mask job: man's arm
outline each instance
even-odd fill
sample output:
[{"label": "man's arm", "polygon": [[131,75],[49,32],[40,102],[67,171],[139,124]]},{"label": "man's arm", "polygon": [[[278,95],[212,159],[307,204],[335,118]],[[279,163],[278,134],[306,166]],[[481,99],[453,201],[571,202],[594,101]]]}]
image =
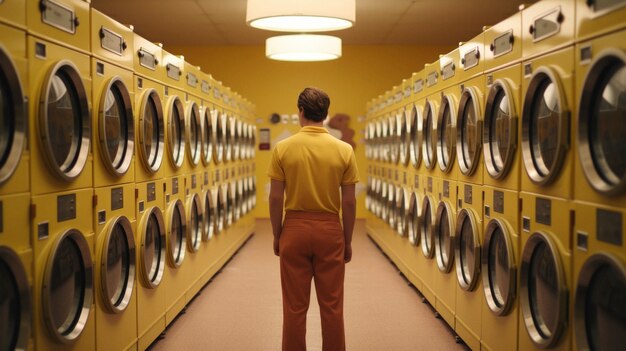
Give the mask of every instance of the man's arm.
[{"label": "man's arm", "polygon": [[272,227],[274,238],[274,243],[273,243],[275,255],[279,256],[279,251],[278,242],[282,229],[283,218],[284,196],[285,182],[273,179],[271,179],[269,200],[270,214],[270,219]]},{"label": "man's arm", "polygon": [[342,212],[343,228],[345,243],[345,248],[344,259],[346,263],[350,262],[352,257],[352,249],[351,244],[353,231],[355,222],[356,212],[355,184],[341,185],[342,199]]}]

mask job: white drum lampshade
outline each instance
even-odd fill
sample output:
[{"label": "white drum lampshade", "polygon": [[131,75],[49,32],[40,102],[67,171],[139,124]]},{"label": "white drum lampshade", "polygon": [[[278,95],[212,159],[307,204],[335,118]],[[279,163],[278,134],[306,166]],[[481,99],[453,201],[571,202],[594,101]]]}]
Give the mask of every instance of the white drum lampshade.
[{"label": "white drum lampshade", "polygon": [[308,61],[323,61],[336,59],[342,56],[341,43],[341,39],[337,37],[325,35],[301,34],[287,35],[271,37],[266,40],[266,57],[274,60],[307,62]]},{"label": "white drum lampshade", "polygon": [[351,27],[355,23],[356,0],[247,0],[247,7],[246,22],[253,27],[267,30],[289,32],[311,32],[339,30]]}]

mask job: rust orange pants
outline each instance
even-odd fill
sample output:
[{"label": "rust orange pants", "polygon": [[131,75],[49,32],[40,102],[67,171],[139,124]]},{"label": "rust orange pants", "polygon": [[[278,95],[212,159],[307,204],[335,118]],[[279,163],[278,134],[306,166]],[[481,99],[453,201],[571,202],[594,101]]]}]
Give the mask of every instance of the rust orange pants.
[{"label": "rust orange pants", "polygon": [[344,284],[344,274],[345,270],[343,229],[338,215],[332,213],[288,211],[285,216],[281,235],[279,241],[279,248],[283,305],[283,336],[282,347],[283,351],[295,351],[306,350],[306,315],[309,307],[311,280],[314,280],[320,310],[323,345],[323,351],[345,350],[345,340],[343,314]]}]

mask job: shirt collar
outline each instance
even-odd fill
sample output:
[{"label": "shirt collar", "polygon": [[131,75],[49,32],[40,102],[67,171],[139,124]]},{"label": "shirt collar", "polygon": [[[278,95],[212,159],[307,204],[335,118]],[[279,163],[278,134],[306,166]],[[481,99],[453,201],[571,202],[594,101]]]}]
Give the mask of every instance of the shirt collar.
[{"label": "shirt collar", "polygon": [[300,129],[300,132],[311,133],[328,133],[328,131],[327,129],[323,127],[311,126],[305,126]]}]

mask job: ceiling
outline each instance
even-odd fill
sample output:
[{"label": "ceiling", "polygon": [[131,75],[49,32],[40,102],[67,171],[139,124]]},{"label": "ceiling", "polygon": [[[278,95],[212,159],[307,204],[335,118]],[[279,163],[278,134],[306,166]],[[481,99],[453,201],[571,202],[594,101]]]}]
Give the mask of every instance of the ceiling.
[{"label": "ceiling", "polygon": [[[356,0],[356,24],[351,28],[331,33],[342,38],[344,44],[365,45],[457,45],[459,41],[468,40],[481,32],[483,25],[491,25],[515,13],[521,0]],[[265,39],[277,33],[251,28],[246,23],[246,0],[91,0],[92,7],[97,9],[122,23],[134,25],[134,31],[150,40],[162,43],[166,46],[250,45],[264,44]],[[533,3],[537,0],[530,0],[525,3]]]}]

